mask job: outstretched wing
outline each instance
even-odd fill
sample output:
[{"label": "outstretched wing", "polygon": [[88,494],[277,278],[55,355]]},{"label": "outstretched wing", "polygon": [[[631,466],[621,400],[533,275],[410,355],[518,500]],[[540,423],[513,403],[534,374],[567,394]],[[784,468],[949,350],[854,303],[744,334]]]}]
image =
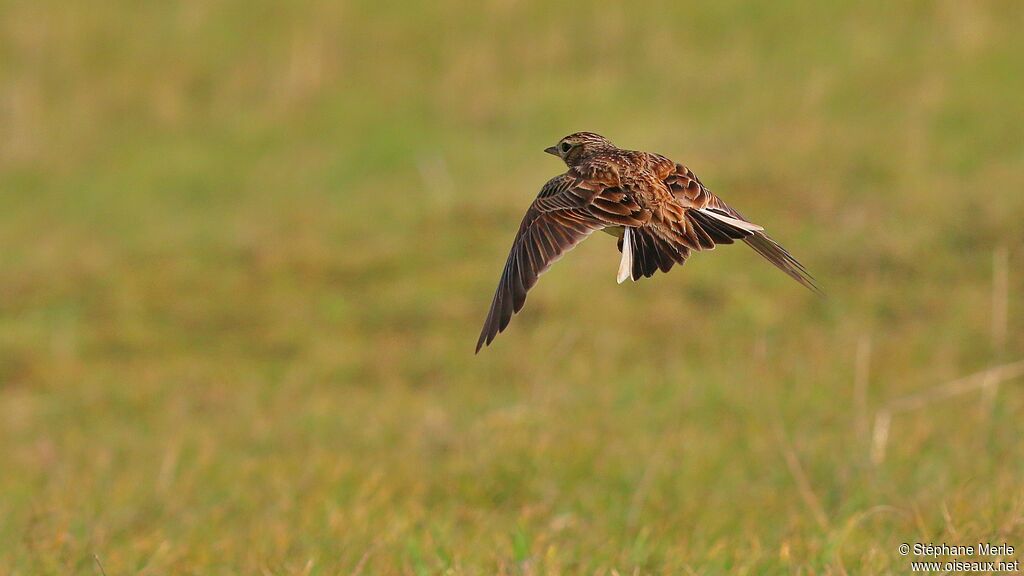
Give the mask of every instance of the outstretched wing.
[{"label": "outstretched wing", "polygon": [[802,285],[817,293],[821,291],[808,271],[785,249],[765,233],[761,227],[750,222],[704,186],[692,171],[680,164],[676,164],[675,170],[665,180],[675,198],[685,209],[685,222],[683,226],[687,247],[696,250],[712,248],[715,244],[730,243],[740,238],[763,257]]},{"label": "outstretched wing", "polygon": [[512,316],[520,311],[525,303],[527,292],[536,284],[538,277],[563,255],[595,231],[611,226],[639,226],[649,217],[650,213],[639,205],[632,196],[617,188],[585,179],[571,171],[549,181],[543,188],[526,213],[512,246],[476,347],[477,352],[506,328]]}]

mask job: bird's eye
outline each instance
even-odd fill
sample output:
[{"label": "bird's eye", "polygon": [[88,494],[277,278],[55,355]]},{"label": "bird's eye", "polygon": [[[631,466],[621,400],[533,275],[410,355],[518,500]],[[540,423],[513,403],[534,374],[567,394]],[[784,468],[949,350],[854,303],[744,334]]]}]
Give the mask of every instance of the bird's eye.
[{"label": "bird's eye", "polygon": [[568,152],[572,146],[568,143],[564,142],[560,144],[560,149],[563,154]]}]

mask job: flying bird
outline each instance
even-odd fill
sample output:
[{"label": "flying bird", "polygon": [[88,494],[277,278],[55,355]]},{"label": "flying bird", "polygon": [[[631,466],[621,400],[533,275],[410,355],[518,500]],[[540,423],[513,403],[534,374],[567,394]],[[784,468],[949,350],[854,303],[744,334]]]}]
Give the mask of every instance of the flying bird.
[{"label": "flying bird", "polygon": [[512,316],[522,310],[528,292],[536,283],[539,276],[563,255],[595,231],[603,231],[618,237],[618,248],[621,254],[617,277],[618,283],[652,276],[658,269],[666,273],[676,264],[683,265],[692,252],[714,249],[716,245],[742,240],[764,258],[804,286],[815,292],[821,293],[813,278],[793,256],[765,233],[762,227],[749,221],[705,187],[690,168],[653,153],[621,149],[602,136],[589,132],[578,132],[565,137],[544,151],[562,159],[569,168],[566,172],[548,181],[528,209],[513,243],[476,347],[477,353],[508,326]]}]

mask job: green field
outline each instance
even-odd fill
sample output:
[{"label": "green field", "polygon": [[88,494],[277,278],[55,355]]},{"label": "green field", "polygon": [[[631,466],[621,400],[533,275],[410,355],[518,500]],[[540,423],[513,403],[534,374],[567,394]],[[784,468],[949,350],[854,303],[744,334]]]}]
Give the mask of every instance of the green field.
[{"label": "green field", "polygon": [[[1024,390],[1019,379],[894,414],[883,458],[870,458],[874,417],[896,400],[1024,356],[1024,6],[1015,2],[652,2],[639,5],[499,0],[480,2],[0,1],[0,574],[60,574],[904,574],[913,558],[897,554],[899,543],[1005,543],[1024,549]],[[622,146],[660,152],[689,165],[711,189],[768,230],[810,268],[829,295],[819,300],[741,245],[696,255],[681,271],[619,286],[614,238],[596,234],[546,274],[508,330],[476,357],[473,348],[518,221],[541,185],[565,166],[540,151],[577,129],[600,132]]]}]

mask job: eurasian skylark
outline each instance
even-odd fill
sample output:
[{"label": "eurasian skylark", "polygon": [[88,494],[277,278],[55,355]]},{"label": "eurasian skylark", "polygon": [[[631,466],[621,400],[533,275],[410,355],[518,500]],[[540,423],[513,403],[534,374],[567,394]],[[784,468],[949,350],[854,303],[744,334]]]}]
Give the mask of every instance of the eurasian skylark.
[{"label": "eurasian skylark", "polygon": [[813,278],[801,264],[757,225],[747,220],[704,186],[691,170],[658,154],[620,149],[607,139],[595,133],[579,132],[566,137],[544,151],[562,158],[569,168],[567,172],[548,181],[527,211],[514,241],[476,347],[477,352],[506,328],[512,316],[522,309],[528,292],[536,283],[539,276],[564,254],[595,231],[602,230],[619,238],[618,247],[621,253],[617,282],[651,276],[658,270],[666,273],[676,264],[682,265],[693,251],[711,250],[718,244],[729,244],[741,239],[763,257],[807,288],[820,292]]}]

